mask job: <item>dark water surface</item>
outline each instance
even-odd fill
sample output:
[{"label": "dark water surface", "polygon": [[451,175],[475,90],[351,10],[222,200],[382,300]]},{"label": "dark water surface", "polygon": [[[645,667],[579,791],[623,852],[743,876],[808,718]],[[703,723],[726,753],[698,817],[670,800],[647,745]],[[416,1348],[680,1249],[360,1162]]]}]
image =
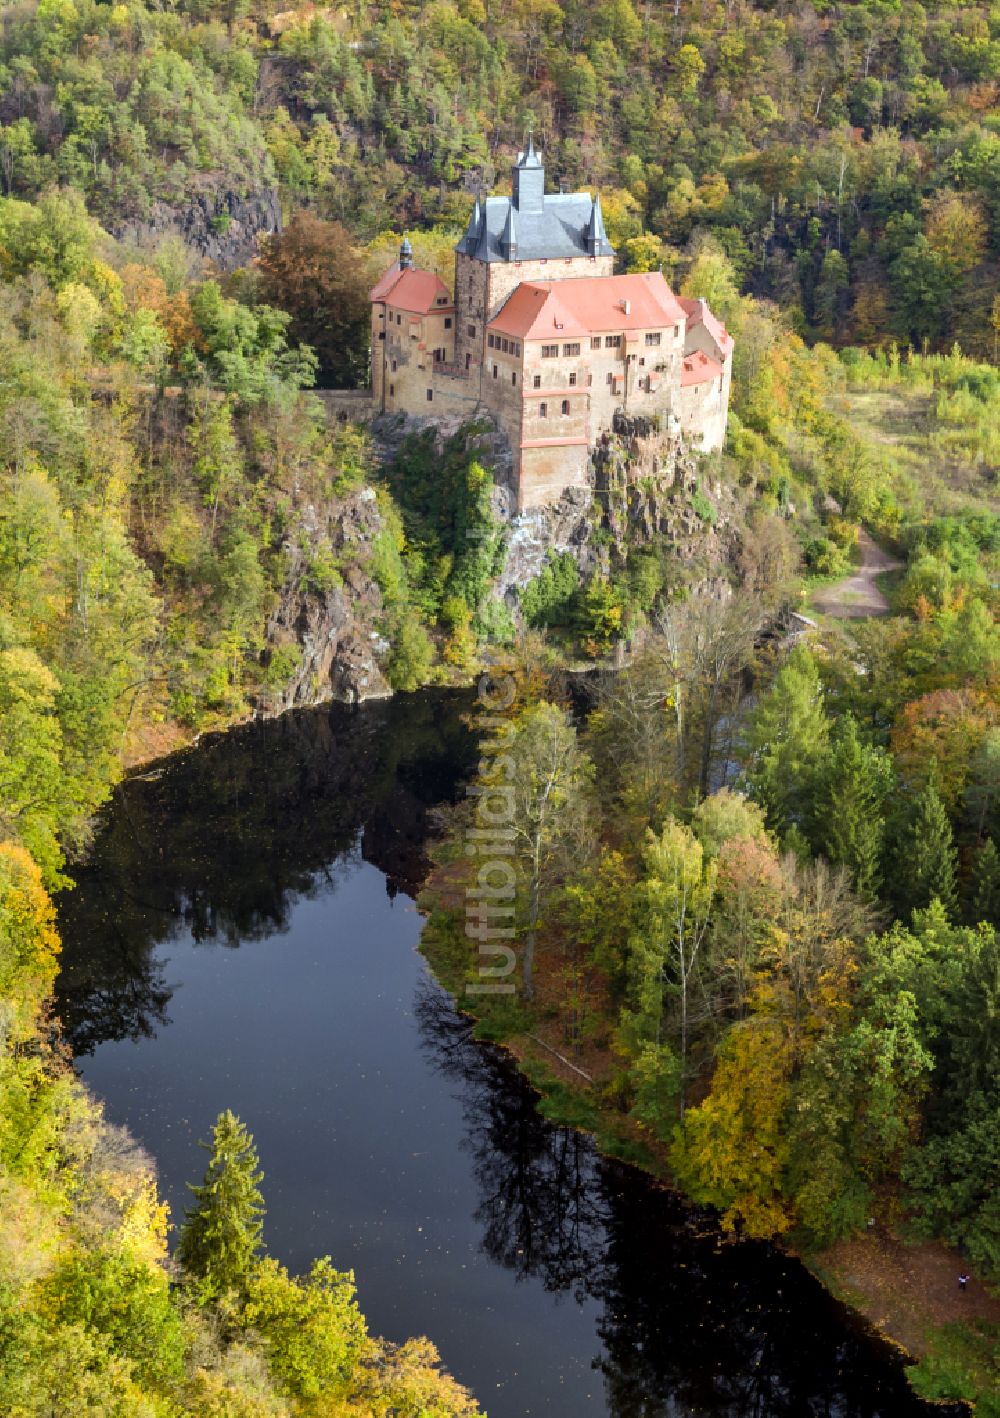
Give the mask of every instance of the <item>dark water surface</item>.
[{"label": "dark water surface", "polygon": [[760,1245],[720,1246],[709,1220],[685,1209],[634,1171],[596,1156],[587,1138],[539,1118],[529,1089],[498,1055],[475,1044],[415,951],[421,924],[410,897],[426,868],[422,851],[435,805],[456,797],[474,759],[463,694],[427,692],[356,710],[307,711],[217,737],[120,789],[78,888],[60,901],[64,946],[60,1007],[84,1077],[155,1156],[175,1220],[183,1214],[187,1180],[200,1180],[206,1157],[197,1145],[225,1106],[237,1112],[254,1132],[265,1173],[267,1247],[296,1271],[322,1253],[357,1272],[360,1300],[373,1329],[395,1339],[428,1332],[453,1373],[473,1388],[491,1418],[543,1415],[679,1418],[683,1415],[850,1416],[941,1414],[911,1397],[898,1366],[797,1264]]}]

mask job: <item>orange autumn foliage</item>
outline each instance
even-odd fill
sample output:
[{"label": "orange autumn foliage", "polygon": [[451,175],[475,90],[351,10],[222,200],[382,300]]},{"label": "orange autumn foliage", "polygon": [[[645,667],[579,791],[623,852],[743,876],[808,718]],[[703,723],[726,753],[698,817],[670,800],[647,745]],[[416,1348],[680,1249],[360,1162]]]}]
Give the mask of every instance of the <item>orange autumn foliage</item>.
[{"label": "orange autumn foliage", "polygon": [[980,690],[964,688],[936,690],[906,704],[898,716],[891,735],[891,749],[901,776],[917,788],[924,786],[932,764],[936,763],[939,793],[948,811],[955,810],[967,782],[972,760],[987,731],[996,725],[999,717],[996,703]]},{"label": "orange autumn foliage", "polygon": [[145,308],[157,316],[169,339],[172,353],[175,358],[189,345],[197,349],[204,349],[204,340],[195,322],[187,293],[183,291],[173,296],[168,294],[164,281],[156,272],[147,267],[135,263],[124,266],[120,274],[129,312]]}]

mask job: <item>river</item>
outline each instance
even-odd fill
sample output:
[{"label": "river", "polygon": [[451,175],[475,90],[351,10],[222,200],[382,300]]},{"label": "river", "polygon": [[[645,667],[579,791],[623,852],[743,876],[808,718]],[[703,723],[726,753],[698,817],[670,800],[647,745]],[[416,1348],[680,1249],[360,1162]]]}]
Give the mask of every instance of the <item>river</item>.
[{"label": "river", "polygon": [[713,1224],[631,1169],[597,1156],[587,1137],[541,1119],[530,1090],[502,1056],[475,1043],[417,953],[421,922],[412,899],[426,868],[424,848],[437,806],[455,798],[474,760],[466,694],[427,691],[356,709],[308,710],[217,736],[122,785],[104,816],[91,858],[59,903],[64,943],[59,1006],[81,1075],[154,1157],[175,1221],[183,1215],[188,1182],[200,1180],[207,1156],[199,1147],[222,1108],[233,1108],[254,1132],[265,1176],[266,1245],[295,1272],[323,1253],[356,1273],[360,1301],[373,1330],[395,1340],[427,1332],[455,1376],[472,1388],[491,1418],[543,1415],[643,1418],[941,1415],[911,1396],[896,1358],[794,1262],[767,1245],[721,1244]]}]

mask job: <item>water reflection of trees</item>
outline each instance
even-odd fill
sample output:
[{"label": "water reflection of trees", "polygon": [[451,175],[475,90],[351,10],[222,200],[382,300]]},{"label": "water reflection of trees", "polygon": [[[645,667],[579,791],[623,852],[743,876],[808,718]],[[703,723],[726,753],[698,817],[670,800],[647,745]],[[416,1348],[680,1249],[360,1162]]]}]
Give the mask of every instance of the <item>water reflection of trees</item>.
[{"label": "water reflection of trees", "polygon": [[213,738],[149,774],[130,779],[120,787],[89,862],[76,868],[77,888],[58,900],[64,947],[58,1004],[73,1051],[86,1054],[103,1041],[149,1036],[165,1023],[169,997],[158,950],[183,932],[196,941],[230,946],[283,933],[295,900],[329,891],[360,856],[385,872],[388,892],[414,892],[426,868],[424,853],[430,811],[456,794],[470,764],[474,744],[463,720],[465,695],[426,693],[352,710],[337,706],[290,715]]},{"label": "water reflection of trees", "polygon": [[631,1169],[597,1156],[587,1136],[551,1124],[536,1111],[534,1095],[499,1052],[480,1045],[440,988],[425,980],[414,1003],[423,1047],[438,1069],[458,1084],[479,1191],[478,1219],[485,1253],[521,1278],[535,1277],[550,1291],[599,1302],[602,1311],[597,1330],[608,1410],[616,1418],[685,1418],[696,1413],[726,1418],[906,1418],[942,1412],[917,1402],[887,1352],[868,1338],[799,1264],[767,1246],[722,1244],[712,1222]]}]

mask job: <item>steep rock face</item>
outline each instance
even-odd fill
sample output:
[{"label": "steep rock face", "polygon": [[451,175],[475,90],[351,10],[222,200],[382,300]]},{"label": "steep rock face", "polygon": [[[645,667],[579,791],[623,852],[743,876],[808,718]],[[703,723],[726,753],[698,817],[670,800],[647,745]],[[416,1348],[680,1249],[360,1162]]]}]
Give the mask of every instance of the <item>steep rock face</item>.
[{"label": "steep rock face", "polygon": [[556,504],[532,509],[512,519],[506,559],[496,587],[497,596],[514,598],[514,594],[542,571],[550,554],[559,555],[570,551],[585,575],[598,565],[599,559],[591,542],[593,491],[588,487],[567,488]]},{"label": "steep rock face", "polygon": [[306,504],[290,527],[283,548],[287,571],[277,606],[267,625],[268,652],[295,650],[300,657],[294,673],[275,706],[277,710],[332,700],[354,702],[390,694],[379,660],[387,648],[376,627],[382,608],[381,592],[370,570],[371,550],[383,526],[374,491],[367,487],[323,507]]},{"label": "steep rock face", "polygon": [[721,565],[731,560],[738,546],[739,497],[736,490],[711,477],[706,460],[689,448],[675,425],[659,426],[642,419],[617,416],[613,431],[604,435],[592,454],[596,497],[601,505],[604,524],[619,555],[629,546],[658,539],[670,545],[682,562]]},{"label": "steep rock face", "polygon": [[609,573],[614,563],[622,564],[630,548],[658,541],[672,547],[679,560],[707,574],[731,561],[738,546],[738,494],[707,475],[705,460],[686,445],[677,427],[621,416],[591,451],[590,486],[567,488],[557,503],[512,518],[506,561],[495,592],[516,610],[517,592],[542,571],[549,555],[572,554],[585,578],[595,572]]},{"label": "steep rock face", "polygon": [[281,209],[276,189],[263,188],[245,195],[232,191],[193,191],[187,204],[181,209],[160,201],[154,203],[150,212],[142,221],[129,221],[112,230],[112,234],[120,239],[154,240],[171,232],[181,235],[190,247],[225,272],[245,265],[257,254],[259,237],[281,230]]}]

